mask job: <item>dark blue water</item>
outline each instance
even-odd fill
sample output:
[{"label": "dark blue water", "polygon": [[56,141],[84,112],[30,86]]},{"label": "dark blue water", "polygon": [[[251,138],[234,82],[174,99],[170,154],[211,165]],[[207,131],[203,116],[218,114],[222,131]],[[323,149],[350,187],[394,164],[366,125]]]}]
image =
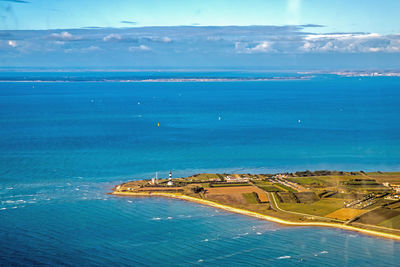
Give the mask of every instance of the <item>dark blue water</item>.
[{"label": "dark blue water", "polygon": [[[155,198],[147,199],[118,198],[106,195],[114,184],[133,179],[147,178],[157,171],[164,176],[172,168],[175,177],[202,172],[269,172],[316,169],[400,171],[400,78],[347,78],[321,75],[308,80],[291,80],[256,82],[162,83],[76,82],[1,82],[0,88],[0,265],[138,265],[142,266],[165,265],[234,265],[271,266],[275,265],[334,266],[398,265],[400,261],[400,243],[334,229],[286,227],[181,201]],[[174,73],[174,77],[192,77],[187,74]],[[228,72],[225,77],[235,76]]]}]

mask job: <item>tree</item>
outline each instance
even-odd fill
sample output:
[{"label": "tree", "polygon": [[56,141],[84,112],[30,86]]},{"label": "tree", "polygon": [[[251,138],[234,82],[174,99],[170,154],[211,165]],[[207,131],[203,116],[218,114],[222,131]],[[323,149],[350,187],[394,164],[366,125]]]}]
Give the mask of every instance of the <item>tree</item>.
[{"label": "tree", "polygon": [[186,192],[184,193],[188,193],[190,194],[194,193],[196,194],[204,192],[204,188],[200,185],[196,184],[192,184],[187,186],[186,186],[184,191]]}]

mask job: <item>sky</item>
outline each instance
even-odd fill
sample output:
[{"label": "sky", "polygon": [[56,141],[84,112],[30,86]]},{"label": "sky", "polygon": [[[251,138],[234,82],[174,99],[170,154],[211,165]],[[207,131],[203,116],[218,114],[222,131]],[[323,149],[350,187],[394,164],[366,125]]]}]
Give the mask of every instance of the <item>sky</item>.
[{"label": "sky", "polygon": [[49,67],[161,67],[165,66],[178,67],[203,66],[208,67],[245,66],[277,68],[349,68],[400,68],[400,20],[398,16],[400,9],[400,0],[338,0],[332,1],[310,0],[184,0],[149,0],[145,1],[127,0],[0,0],[0,67],[32,66]]}]

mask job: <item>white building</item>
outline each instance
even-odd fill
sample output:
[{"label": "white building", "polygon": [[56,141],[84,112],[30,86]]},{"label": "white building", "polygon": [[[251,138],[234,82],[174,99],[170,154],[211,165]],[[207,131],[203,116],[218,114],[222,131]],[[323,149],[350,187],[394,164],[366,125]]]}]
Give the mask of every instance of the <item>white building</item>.
[{"label": "white building", "polygon": [[153,177],[151,182],[152,184],[153,185],[154,185],[158,183],[158,174],[156,171],[156,175],[154,178]]}]

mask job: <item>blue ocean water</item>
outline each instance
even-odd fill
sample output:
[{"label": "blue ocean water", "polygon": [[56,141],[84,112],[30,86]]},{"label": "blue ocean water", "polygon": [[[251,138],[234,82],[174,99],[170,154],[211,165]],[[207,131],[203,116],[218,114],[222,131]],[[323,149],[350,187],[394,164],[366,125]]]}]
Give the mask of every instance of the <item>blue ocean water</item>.
[{"label": "blue ocean water", "polygon": [[[265,73],[114,73],[13,73],[1,72],[0,80],[27,80],[23,82],[0,82],[0,265],[97,265],[178,266],[199,265],[216,266],[233,265],[272,266],[276,265],[333,266],[400,265],[400,243],[335,229],[319,228],[287,227],[182,201],[157,198],[124,198],[105,195],[116,183],[153,176],[156,171],[163,177],[171,168],[175,177],[202,172],[249,172],[262,173],[311,169],[400,171],[400,77],[342,77],[330,75],[318,75],[309,79],[294,80],[224,82],[119,82],[115,80],[148,77],[260,77]],[[290,74],[269,74],[282,77]],[[115,81],[101,81],[105,77]]]}]

